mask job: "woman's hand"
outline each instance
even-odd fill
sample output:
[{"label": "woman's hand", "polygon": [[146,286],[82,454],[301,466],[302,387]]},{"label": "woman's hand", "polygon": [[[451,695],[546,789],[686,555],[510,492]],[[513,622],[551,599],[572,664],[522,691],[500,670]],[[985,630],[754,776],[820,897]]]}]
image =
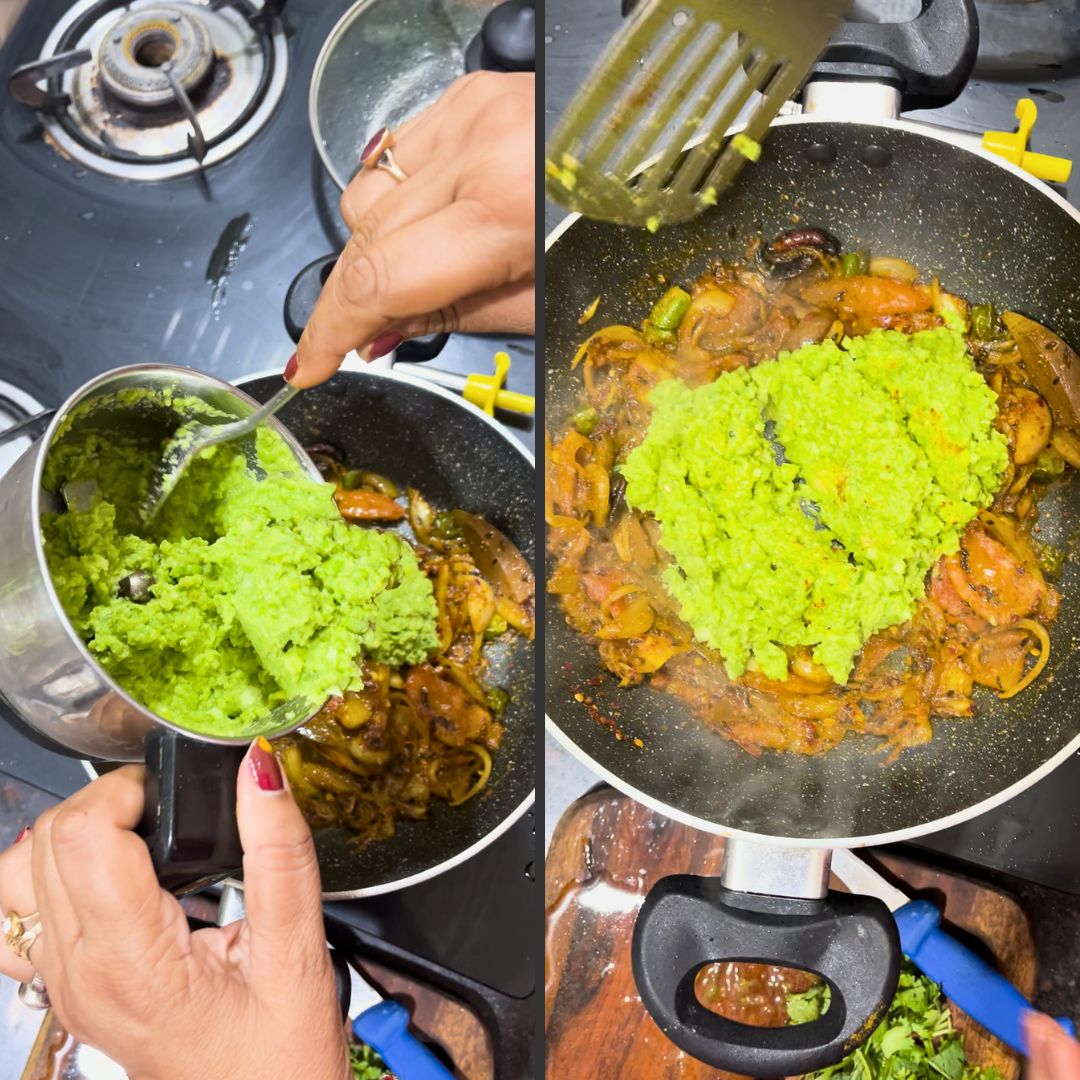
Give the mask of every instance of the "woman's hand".
[{"label": "woman's hand", "polygon": [[1054,1019],[1044,1014],[1032,1012],[1026,1019],[1025,1027],[1028,1049],[1028,1066],[1025,1074],[1026,1080],[1073,1080],[1080,1077],[1080,1043],[1067,1034]]},{"label": "woman's hand", "polygon": [[[191,931],[178,901],[159,887],[145,843],[133,832],[143,812],[142,769],[132,766],[110,773],[41,817],[28,837],[0,856],[0,906],[24,914],[39,911],[44,931],[30,948],[30,962],[45,980],[52,1003],[64,1026],[78,1039],[100,1049],[125,1068],[132,1080],[235,1080],[257,1075],[262,1080],[343,1080],[349,1076],[345,1036],[323,929],[319,872],[311,834],[284,783],[274,756],[256,743],[243,762],[238,782],[238,818],[244,853],[246,919],[220,929]],[[0,971],[25,981],[33,973],[0,942]]]},{"label": "woman's hand", "polygon": [[362,170],[343,193],[340,208],[351,237],[324,288],[298,346],[296,368],[286,371],[286,379],[303,388],[329,379],[352,348],[371,359],[386,354],[404,339],[441,331],[533,332],[535,313],[534,290],[535,267],[534,76],[479,72],[456,80],[430,109],[394,131],[393,155],[408,178],[399,182],[381,169]]}]

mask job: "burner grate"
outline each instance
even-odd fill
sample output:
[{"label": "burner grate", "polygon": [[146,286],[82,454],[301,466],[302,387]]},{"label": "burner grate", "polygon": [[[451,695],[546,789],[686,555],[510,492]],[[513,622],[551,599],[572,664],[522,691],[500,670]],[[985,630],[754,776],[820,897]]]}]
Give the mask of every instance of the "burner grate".
[{"label": "burner grate", "polygon": [[208,3],[153,0],[83,0],[68,11],[50,34],[39,60],[16,69],[9,80],[8,91],[17,101],[41,111],[46,137],[65,154],[98,171],[123,178],[164,179],[189,174],[234,154],[266,125],[284,90],[287,71],[287,46],[279,15],[284,0],[212,0]]},{"label": "burner grate", "polygon": [[5,474],[41,432],[41,425],[26,425],[19,434],[6,438],[3,434],[44,411],[44,406],[30,394],[9,382],[0,380],[0,475]]}]

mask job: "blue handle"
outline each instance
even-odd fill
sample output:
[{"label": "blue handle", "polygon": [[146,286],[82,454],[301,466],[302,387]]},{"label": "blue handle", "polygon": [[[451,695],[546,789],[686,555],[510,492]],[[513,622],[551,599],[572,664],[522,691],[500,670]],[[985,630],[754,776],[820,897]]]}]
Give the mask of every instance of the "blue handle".
[{"label": "blue handle", "polygon": [[353,1031],[356,1037],[374,1049],[399,1080],[454,1080],[453,1074],[425,1047],[408,1030],[410,1016],[408,1010],[396,1002],[384,1000],[361,1013],[353,1022]]},{"label": "blue handle", "polygon": [[[1024,1016],[1033,1011],[1032,1006],[1012,984],[962,944],[940,928],[940,913],[932,903],[916,899],[894,912],[902,950],[926,976],[941,986],[944,995],[983,1027],[1020,1054],[1027,1054],[1023,1031]],[[1070,1035],[1075,1035],[1074,1025],[1066,1018],[1057,1021]]]}]

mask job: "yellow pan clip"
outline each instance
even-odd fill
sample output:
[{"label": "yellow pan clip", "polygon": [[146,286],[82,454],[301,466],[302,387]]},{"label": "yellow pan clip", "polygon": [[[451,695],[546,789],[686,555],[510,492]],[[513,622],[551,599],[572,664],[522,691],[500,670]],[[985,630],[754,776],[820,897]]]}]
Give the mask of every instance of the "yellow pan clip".
[{"label": "yellow pan clip", "polygon": [[462,393],[466,400],[479,407],[489,415],[493,415],[496,408],[524,415],[532,415],[535,410],[535,397],[502,388],[511,367],[511,360],[508,353],[501,351],[495,355],[494,366],[494,373],[490,375],[473,374],[468,376]]},{"label": "yellow pan clip", "polygon": [[1027,149],[1032,130],[1037,120],[1038,112],[1034,101],[1028,97],[1018,100],[1015,113],[1019,128],[1014,132],[988,131],[983,134],[982,144],[985,149],[1005,158],[1040,180],[1062,184],[1067,182],[1071,173],[1072,163],[1071,159],[1032,152]]}]

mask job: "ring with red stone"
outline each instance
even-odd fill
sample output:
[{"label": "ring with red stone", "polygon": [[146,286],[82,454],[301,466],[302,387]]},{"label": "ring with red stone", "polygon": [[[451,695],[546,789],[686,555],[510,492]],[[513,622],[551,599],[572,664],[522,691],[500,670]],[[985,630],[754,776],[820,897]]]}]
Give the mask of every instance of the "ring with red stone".
[{"label": "ring with red stone", "polygon": [[369,141],[362,152],[360,162],[362,169],[369,170],[379,169],[388,173],[398,181],[406,180],[408,176],[397,163],[392,151],[394,141],[393,132],[389,128],[383,127]]}]

